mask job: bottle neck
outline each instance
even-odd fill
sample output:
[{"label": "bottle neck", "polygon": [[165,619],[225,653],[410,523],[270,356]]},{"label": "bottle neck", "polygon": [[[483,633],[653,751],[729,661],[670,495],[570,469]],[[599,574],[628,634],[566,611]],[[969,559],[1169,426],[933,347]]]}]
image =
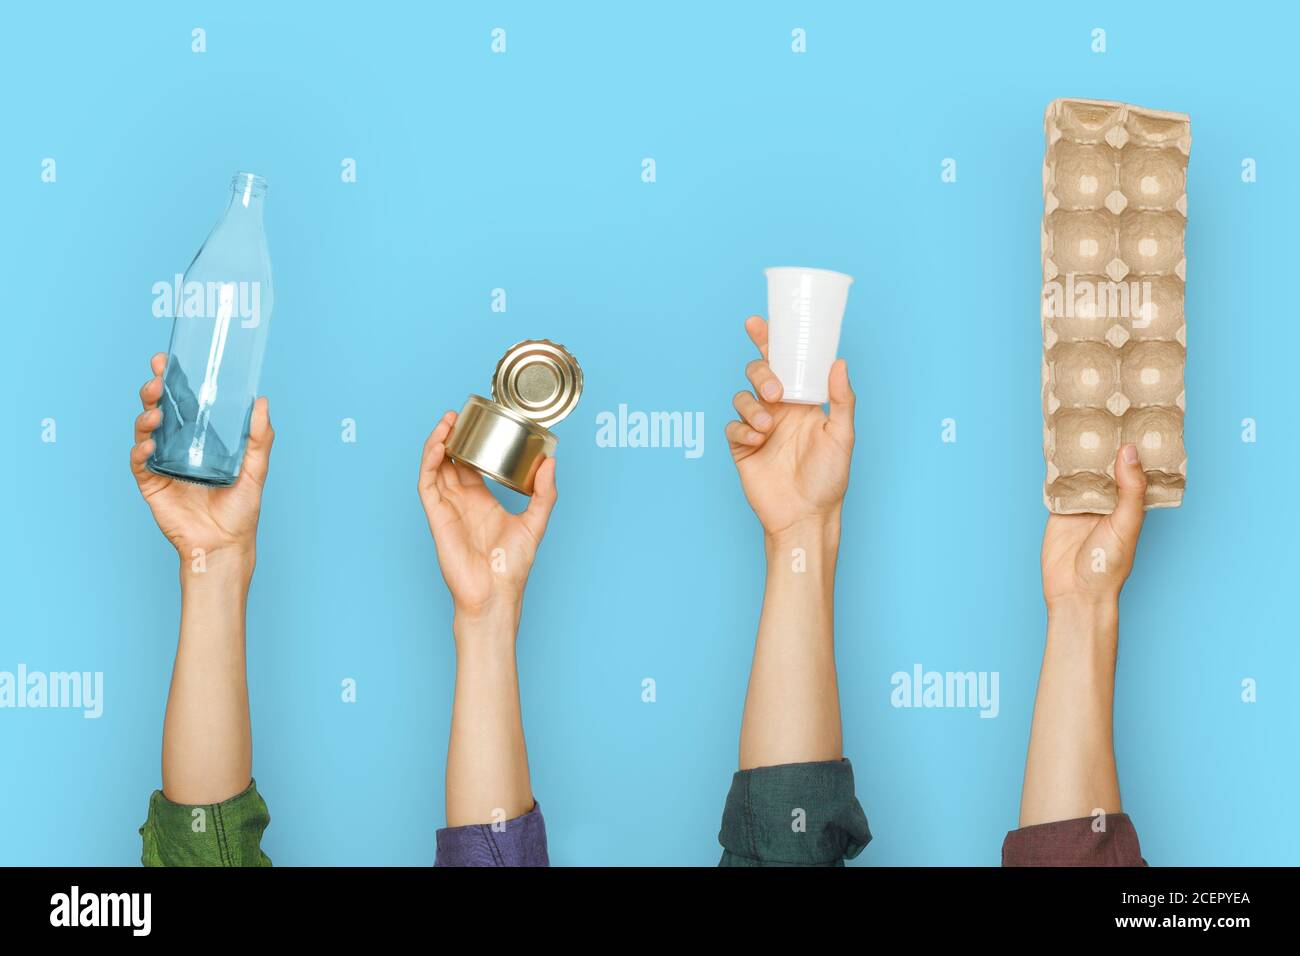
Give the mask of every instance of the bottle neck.
[{"label": "bottle neck", "polygon": [[226,220],[253,228],[261,228],[267,185],[265,180],[253,174],[241,172],[236,174],[231,183],[232,192],[231,201],[226,213]]}]

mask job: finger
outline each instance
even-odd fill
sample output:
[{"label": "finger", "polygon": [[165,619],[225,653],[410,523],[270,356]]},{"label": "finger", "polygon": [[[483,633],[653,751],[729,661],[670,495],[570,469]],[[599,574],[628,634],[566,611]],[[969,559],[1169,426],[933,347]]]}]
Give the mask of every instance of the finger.
[{"label": "finger", "polygon": [[155,406],[140,413],[135,420],[134,429],[134,440],[137,444],[149,438],[162,421],[163,413],[161,408]]},{"label": "finger", "polygon": [[775,403],[780,401],[782,394],[782,385],[765,360],[754,360],[747,365],[746,372],[747,377],[753,386],[755,393],[768,403]]},{"label": "finger", "polygon": [[[447,479],[447,487],[443,490],[453,492],[459,487],[486,486],[483,477],[472,468],[448,457],[440,469],[440,474]],[[448,438],[454,429],[458,416],[456,412],[450,411],[444,414],[438,428],[446,426]]]},{"label": "finger", "polygon": [[445,455],[437,470],[436,480],[439,493],[445,498],[455,498],[462,490],[461,476],[457,473],[455,462]]},{"label": "finger", "polygon": [[1132,551],[1136,546],[1145,515],[1144,501],[1147,484],[1147,478],[1141,464],[1137,447],[1132,444],[1125,444],[1118,452],[1115,465],[1115,473],[1118,490],[1116,507],[1110,518],[1112,528],[1126,546]]},{"label": "finger", "polygon": [[450,434],[456,413],[449,411],[445,413],[426,440],[422,452],[418,483],[418,489],[422,496],[433,493],[435,504],[438,499],[437,476],[439,468],[444,460],[446,449],[446,441]]},{"label": "finger", "polygon": [[765,361],[768,357],[768,325],[762,317],[757,315],[752,315],[746,319],[745,326],[747,333],[759,351]]},{"label": "finger", "polygon": [[539,468],[534,479],[534,491],[526,509],[521,514],[521,521],[536,541],[540,541],[546,530],[550,516],[558,498],[558,491],[556,481],[556,458],[548,457]]},{"label": "finger", "polygon": [[842,442],[851,445],[854,439],[854,414],[856,397],[849,380],[846,360],[840,358],[833,363],[828,379],[829,416],[827,424],[827,429]]},{"label": "finger", "polygon": [[767,436],[751,427],[743,422],[732,420],[726,427],[725,431],[727,439],[732,445],[752,447],[762,445]]},{"label": "finger", "polygon": [[733,405],[744,421],[754,429],[765,432],[771,428],[774,422],[773,417],[751,392],[747,390],[741,390],[733,398]]},{"label": "finger", "polygon": [[459,461],[452,460],[452,473],[457,483],[462,487],[485,486],[485,481],[481,473]]},{"label": "finger", "polygon": [[153,355],[150,360],[151,369],[156,377],[161,377],[165,370],[167,362],[167,353],[159,352]]},{"label": "finger", "polygon": [[163,381],[161,377],[155,377],[142,385],[139,391],[139,395],[142,406],[146,410],[159,404],[163,391]]},{"label": "finger", "polygon": [[437,504],[441,497],[437,481],[438,470],[444,460],[446,447],[442,441],[435,441],[432,433],[423,447],[417,486],[420,495],[427,509]]},{"label": "finger", "polygon": [[450,465],[446,457],[446,447],[444,443],[428,442],[426,446],[426,454],[421,466],[420,495],[439,560],[454,563],[463,562],[465,553],[465,539],[453,495],[448,494],[446,473],[450,473]]},{"label": "finger", "polygon": [[256,400],[251,417],[249,436],[241,473],[248,476],[260,486],[264,485],[269,467],[269,457],[274,439],[274,431],[269,418],[269,401],[264,395]]},{"label": "finger", "polygon": [[147,461],[154,451],[155,443],[151,437],[133,445],[130,454],[130,466],[139,488],[147,499],[160,486],[167,483],[168,479],[154,473],[147,468]]},{"label": "finger", "polygon": [[[446,453],[446,442],[433,442],[432,437],[426,444],[425,456],[421,464],[420,495],[439,561],[452,565],[461,563],[467,559],[467,544],[464,527],[455,502],[455,494],[458,484]],[[440,425],[448,421],[446,415]]]},{"label": "finger", "polygon": [[145,463],[154,450],[154,442],[151,438],[147,438],[134,444],[131,450],[130,457],[131,468],[138,481],[146,475],[151,474],[145,467]]}]

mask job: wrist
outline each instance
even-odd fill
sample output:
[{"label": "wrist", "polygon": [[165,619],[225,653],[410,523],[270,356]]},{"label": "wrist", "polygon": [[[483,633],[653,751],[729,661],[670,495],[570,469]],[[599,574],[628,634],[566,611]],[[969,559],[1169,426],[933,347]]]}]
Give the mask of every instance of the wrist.
[{"label": "wrist", "polygon": [[522,602],[514,597],[494,599],[482,605],[475,606],[455,605],[453,622],[453,632],[459,652],[468,646],[513,647],[522,610]]},{"label": "wrist", "polygon": [[809,553],[834,556],[838,552],[841,524],[841,511],[837,506],[832,512],[802,518],[779,530],[773,531],[765,529],[764,537],[765,547],[769,556],[784,557],[797,548]]},{"label": "wrist", "polygon": [[1114,637],[1118,630],[1119,613],[1117,596],[1103,595],[1066,595],[1048,600],[1048,631],[1049,639],[1053,634],[1075,637]]},{"label": "wrist", "polygon": [[182,587],[208,584],[222,584],[241,583],[246,587],[250,581],[255,567],[255,552],[253,548],[233,547],[208,550],[193,548],[187,554],[179,552]]}]

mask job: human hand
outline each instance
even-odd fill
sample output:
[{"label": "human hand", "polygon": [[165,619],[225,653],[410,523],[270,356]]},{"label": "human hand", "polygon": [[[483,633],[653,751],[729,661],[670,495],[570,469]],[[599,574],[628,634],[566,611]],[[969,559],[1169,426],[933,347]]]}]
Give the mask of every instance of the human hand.
[{"label": "human hand", "polygon": [[728,423],[726,433],[746,497],[768,535],[773,537],[803,521],[838,519],[848,480],[854,437],[854,397],[843,358],[833,363],[829,377],[829,416],[818,406],[780,403],[783,388],[768,364],[768,325],[760,316],[748,317],[745,329],[762,355],[745,369],[754,391],[741,390],[732,401],[742,419]]},{"label": "human hand", "polygon": [[1140,462],[1136,446],[1127,443],[1118,451],[1115,466],[1118,496],[1115,510],[1110,514],[1050,515],[1047,522],[1041,556],[1044,594],[1049,610],[1071,605],[1087,607],[1116,604],[1121,589],[1131,571],[1144,517],[1144,496],[1147,479]]},{"label": "human hand", "polygon": [[526,509],[517,515],[507,511],[489,491],[482,476],[469,467],[446,457],[446,441],[456,423],[457,412],[447,411],[425,442],[417,487],[435,541],[440,568],[452,596],[457,617],[476,618],[497,611],[512,611],[517,615],[531,567],[557,499],[554,458],[544,460],[535,477],[535,489]]},{"label": "human hand", "polygon": [[156,445],[152,435],[162,422],[163,411],[159,404],[163,391],[162,375],[166,366],[167,354],[159,352],[150,359],[154,377],[143,385],[139,395],[144,409],[135,422],[135,442],[130,455],[131,468],[141,493],[163,534],[186,563],[200,550],[207,562],[217,555],[236,555],[250,562],[255,558],[256,536],[262,492],[267,475],[274,434],[269,418],[268,399],[258,398],[253,408],[248,441],[239,477],[233,485],[223,488],[204,487],[155,474],[145,466]]}]

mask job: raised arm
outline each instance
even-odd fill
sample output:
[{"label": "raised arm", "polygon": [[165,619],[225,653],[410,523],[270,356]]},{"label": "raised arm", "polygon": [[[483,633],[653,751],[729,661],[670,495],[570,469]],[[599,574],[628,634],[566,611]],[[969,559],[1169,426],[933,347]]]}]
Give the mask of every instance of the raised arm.
[{"label": "raised arm", "polygon": [[1119,501],[1112,515],[1050,515],[1042,548],[1043,589],[1048,611],[1047,635],[1032,724],[1020,811],[1020,830],[1010,833],[1004,845],[1005,864],[1141,863],[1136,834],[1122,810],[1112,735],[1112,715],[1119,618],[1118,595],[1131,570],[1144,518],[1143,500],[1147,483],[1135,445],[1125,445],[1118,453],[1115,465]]},{"label": "raised arm", "polygon": [[755,315],[746,321],[746,330],[761,355],[746,368],[753,391],[739,391],[733,400],[740,419],[727,425],[727,437],[746,497],[763,527],[767,569],[762,608],[741,729],[739,767],[729,795],[720,836],[724,865],[779,863],[836,864],[860,851],[871,836],[854,794],[851,766],[842,759],[842,735],[834,650],[834,577],[839,545],[842,509],[854,439],[854,398],[843,359],[832,365],[829,381],[829,415],[819,406],[780,404],[783,388],[767,363],[767,325]]},{"label": "raised arm", "polygon": [[149,819],[143,828],[145,863],[169,865],[233,865],[270,863],[260,851],[260,835],[270,819],[251,778],[252,748],[245,659],[245,610],[256,557],[256,533],[273,436],[266,398],[258,399],[252,413],[249,438],[239,478],[230,488],[209,488],[178,481],[149,472],[145,464],[155,446],[152,435],[162,421],[161,397],[166,356],[160,352],[150,361],[154,377],[141,388],[142,412],[137,419],[130,462],[137,484],[161,531],[178,552],[182,601],[180,632],[165,716],[162,753],[162,790],[151,799]]},{"label": "raised arm", "polygon": [[439,566],[453,599],[457,670],[446,774],[446,828],[438,832],[438,865],[546,865],[547,851],[544,825],[532,793],[520,706],[515,647],[527,579],[557,497],[554,459],[544,462],[535,478],[535,492],[525,511],[512,515],[497,502],[478,473],[446,458],[446,441],[455,423],[456,413],[447,411],[425,443],[418,488],[438,552]]}]

